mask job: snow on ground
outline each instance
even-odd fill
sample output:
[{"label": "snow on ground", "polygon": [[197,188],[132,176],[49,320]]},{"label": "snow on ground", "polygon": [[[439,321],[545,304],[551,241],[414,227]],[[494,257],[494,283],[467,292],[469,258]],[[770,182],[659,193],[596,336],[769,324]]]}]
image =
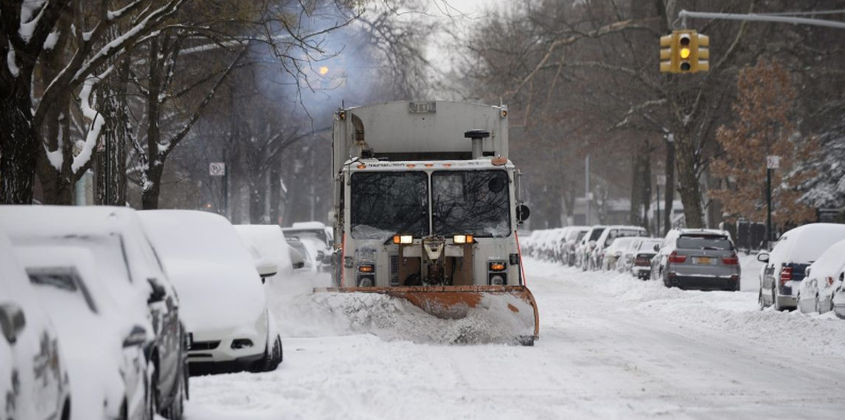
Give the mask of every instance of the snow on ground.
[{"label": "snow on ground", "polygon": [[[516,418],[646,418],[664,416],[671,418],[789,418],[841,418],[845,405],[841,394],[845,381],[845,322],[831,317],[759,310],[756,303],[758,263],[750,256],[742,256],[743,278],[741,292],[704,292],[667,289],[657,282],[641,281],[620,273],[590,273],[548,262],[526,261],[527,281],[539,304],[541,324],[540,339],[533,348],[500,344],[458,345],[416,343],[405,334],[388,333],[391,321],[402,331],[410,325],[403,315],[419,315],[395,302],[373,302],[371,307],[396,312],[374,324],[371,318],[359,323],[361,313],[336,309],[354,307],[327,303],[307,293],[313,285],[326,286],[327,276],[289,279],[289,283],[272,285],[272,301],[284,339],[285,360],[274,373],[241,373],[191,378],[191,399],[187,408],[187,420],[244,419],[347,419]],[[374,334],[362,332],[375,325]]]}]

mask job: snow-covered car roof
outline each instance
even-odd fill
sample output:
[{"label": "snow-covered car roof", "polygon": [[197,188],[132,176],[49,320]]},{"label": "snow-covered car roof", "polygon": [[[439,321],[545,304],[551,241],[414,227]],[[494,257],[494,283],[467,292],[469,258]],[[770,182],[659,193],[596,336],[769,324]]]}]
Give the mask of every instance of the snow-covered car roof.
[{"label": "snow-covered car roof", "polygon": [[278,225],[234,225],[235,229],[242,239],[250,245],[258,254],[258,258],[271,262],[277,265],[278,271],[275,277],[279,277],[283,274],[289,274],[293,270],[291,262],[289,246],[282,230]]},{"label": "snow-covered car roof", "polygon": [[171,287],[142,226],[136,211],[130,208],[101,206],[74,207],[68,206],[0,206],[0,230],[5,231],[14,245],[40,246],[55,245],[84,247],[93,252],[97,261],[96,269],[99,275],[115,280],[107,283],[113,299],[117,300],[125,311],[135,311],[136,316],[149,315],[147,301],[152,290],[147,278],[153,277],[158,278],[164,287]]},{"label": "snow-covered car roof", "polygon": [[820,255],[818,259],[810,266],[810,276],[816,278],[833,277],[835,280],[845,268],[845,237],[844,239],[832,245]]},{"label": "snow-covered car roof", "polygon": [[290,228],[295,229],[325,229],[326,227],[324,223],[317,221],[310,221],[306,222],[294,222]]},{"label": "snow-covered car roof", "polygon": [[816,260],[833,244],[845,239],[845,225],[829,223],[812,223],[797,227],[786,232],[781,236],[771,253],[769,263],[779,267],[782,262],[810,263]]}]

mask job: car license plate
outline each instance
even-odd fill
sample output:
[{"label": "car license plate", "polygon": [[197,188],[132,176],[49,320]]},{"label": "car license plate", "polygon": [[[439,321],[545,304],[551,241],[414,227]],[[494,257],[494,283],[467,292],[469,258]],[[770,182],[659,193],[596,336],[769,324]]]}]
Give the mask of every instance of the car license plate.
[{"label": "car license plate", "polygon": [[711,258],[709,257],[697,257],[696,259],[696,263],[699,264],[711,264]]}]

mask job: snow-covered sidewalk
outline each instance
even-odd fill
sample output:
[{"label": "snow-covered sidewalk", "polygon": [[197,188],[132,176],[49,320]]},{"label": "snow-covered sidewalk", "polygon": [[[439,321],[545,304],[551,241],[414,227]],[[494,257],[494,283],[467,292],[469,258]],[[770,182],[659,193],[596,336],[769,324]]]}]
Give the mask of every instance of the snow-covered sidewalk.
[{"label": "snow-covered sidewalk", "polygon": [[[841,418],[845,405],[841,392],[845,379],[845,322],[829,317],[758,310],[756,302],[756,267],[744,257],[743,292],[702,292],[667,289],[656,282],[643,282],[618,273],[585,273],[560,265],[528,260],[526,264],[528,283],[540,306],[541,338],[535,346],[419,344],[398,339],[382,330],[377,335],[360,332],[360,324],[341,311],[321,314],[321,304],[311,296],[284,292],[275,297],[285,342],[285,361],[276,371],[262,374],[243,373],[192,378],[188,419],[297,419],[568,418],[645,418],[663,416],[674,418],[789,418]],[[301,293],[309,287],[299,284]]]}]

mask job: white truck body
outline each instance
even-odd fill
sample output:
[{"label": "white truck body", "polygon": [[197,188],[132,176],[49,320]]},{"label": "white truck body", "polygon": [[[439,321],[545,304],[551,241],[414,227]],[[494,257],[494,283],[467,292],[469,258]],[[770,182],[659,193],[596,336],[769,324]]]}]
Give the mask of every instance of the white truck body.
[{"label": "white truck body", "polygon": [[[523,285],[517,235],[517,169],[507,158],[509,137],[506,107],[450,102],[416,102],[400,101],[368,106],[342,109],[334,113],[333,174],[335,183],[334,218],[336,256],[335,285],[339,287],[362,287],[501,285]],[[464,133],[472,129],[490,132],[483,141],[482,156],[472,158],[472,140],[464,137]],[[472,243],[456,243],[455,235],[473,235]],[[394,236],[412,236],[410,243],[394,243]],[[371,194],[373,187],[385,190]],[[385,181],[391,177],[398,181]]]}]

